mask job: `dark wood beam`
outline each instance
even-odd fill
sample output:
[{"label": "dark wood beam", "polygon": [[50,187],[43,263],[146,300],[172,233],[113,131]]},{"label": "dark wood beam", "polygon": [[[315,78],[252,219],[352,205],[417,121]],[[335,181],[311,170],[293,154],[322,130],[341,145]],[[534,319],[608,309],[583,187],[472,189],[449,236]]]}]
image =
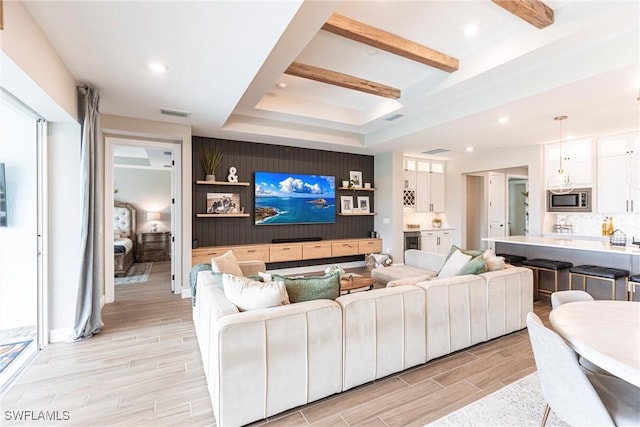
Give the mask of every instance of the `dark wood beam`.
[{"label": "dark wood beam", "polygon": [[400,89],[341,73],[297,62],[293,62],[284,73],[291,75],[329,84],[384,97],[394,99],[398,99],[401,95]]},{"label": "dark wood beam", "polygon": [[496,4],[513,14],[534,26],[541,29],[553,24],[554,20],[554,11],[544,3],[538,0],[491,0]]},{"label": "dark wood beam", "polygon": [[452,57],[430,48],[393,34],[338,14],[334,13],[323,26],[322,29],[337,35],[410,59],[447,72],[452,72],[458,70],[458,59]]}]

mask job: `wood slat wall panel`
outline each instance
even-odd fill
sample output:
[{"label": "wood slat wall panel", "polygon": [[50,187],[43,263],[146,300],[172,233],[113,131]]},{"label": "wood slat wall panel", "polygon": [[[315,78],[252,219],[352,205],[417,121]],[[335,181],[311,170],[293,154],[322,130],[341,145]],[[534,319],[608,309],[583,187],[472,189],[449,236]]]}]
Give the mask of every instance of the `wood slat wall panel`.
[{"label": "wood slat wall panel", "polygon": [[[274,145],[198,137],[193,137],[193,156],[192,160],[193,180],[193,238],[197,239],[199,247],[260,243],[269,243],[274,239],[289,239],[301,237],[320,237],[324,239],[359,238],[369,237],[374,225],[374,218],[370,216],[336,216],[336,222],[332,224],[315,224],[256,226],[253,217],[254,171],[328,175],[336,177],[336,187],[340,186],[340,180],[348,177],[351,170],[362,171],[364,181],[374,184],[374,157],[370,156]],[[204,172],[200,157],[200,149],[202,145],[219,147],[223,153],[222,162],[216,174],[217,180],[226,182],[229,168],[235,165],[239,181],[252,183],[249,187],[198,185],[194,181],[204,179]],[[251,217],[245,218],[196,218],[194,214],[206,212],[206,196],[207,192],[224,193],[239,193],[241,205]],[[374,192],[354,192],[336,190],[336,204],[339,204],[340,195],[369,195],[371,210],[374,206]]]}]

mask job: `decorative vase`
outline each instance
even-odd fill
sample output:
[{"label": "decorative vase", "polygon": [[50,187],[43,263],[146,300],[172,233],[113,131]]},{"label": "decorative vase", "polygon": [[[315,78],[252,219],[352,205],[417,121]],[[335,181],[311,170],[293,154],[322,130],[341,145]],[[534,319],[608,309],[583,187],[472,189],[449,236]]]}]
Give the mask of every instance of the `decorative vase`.
[{"label": "decorative vase", "polygon": [[349,187],[349,181],[343,180],[342,183],[342,187],[347,188]]},{"label": "decorative vase", "polygon": [[215,181],[216,179],[215,180],[215,175],[213,174],[209,175],[208,173],[206,176],[205,174],[205,181]]}]

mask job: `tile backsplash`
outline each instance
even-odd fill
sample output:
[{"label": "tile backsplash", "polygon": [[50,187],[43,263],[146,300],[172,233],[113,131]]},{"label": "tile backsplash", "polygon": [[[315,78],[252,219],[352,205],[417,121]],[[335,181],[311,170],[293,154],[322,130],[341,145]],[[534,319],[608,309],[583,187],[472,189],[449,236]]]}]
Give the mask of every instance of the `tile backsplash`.
[{"label": "tile backsplash", "polygon": [[442,213],[420,212],[416,212],[414,208],[405,207],[403,214],[403,225],[405,229],[408,224],[420,224],[420,229],[429,229],[433,228],[432,223],[433,218],[437,217],[441,219],[443,225],[439,228],[450,228],[446,215],[447,214]]},{"label": "tile backsplash", "polygon": [[[573,225],[573,234],[595,236],[601,236],[602,223],[605,217],[613,217],[614,229],[620,230],[626,234],[629,243],[634,236],[636,241],[640,240],[640,213],[621,213],[613,214],[601,213],[579,214],[562,214],[565,218],[565,223]],[[557,218],[560,214],[546,214],[550,217],[545,222],[545,227],[544,232],[553,232],[552,226],[557,223]]]}]

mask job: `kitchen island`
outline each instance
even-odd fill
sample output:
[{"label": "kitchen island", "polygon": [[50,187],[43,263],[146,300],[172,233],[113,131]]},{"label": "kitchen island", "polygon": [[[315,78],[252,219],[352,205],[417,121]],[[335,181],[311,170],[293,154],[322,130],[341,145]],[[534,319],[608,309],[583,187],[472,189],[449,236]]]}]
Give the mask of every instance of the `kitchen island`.
[{"label": "kitchen island", "polygon": [[[571,239],[568,234],[566,238],[559,238],[524,236],[514,236],[486,238],[482,240],[495,242],[495,250],[498,254],[503,253],[523,256],[528,259],[539,258],[570,262],[575,266],[580,265],[593,265],[627,270],[632,274],[640,273],[640,249],[639,245],[613,246],[607,242]],[[587,291],[597,299],[610,299],[610,287],[606,282],[587,280]],[[616,284],[616,299],[625,300],[627,291],[622,280]],[[558,290],[568,290],[568,272],[564,271],[559,277]],[[580,289],[583,281],[577,277],[574,281],[574,289]],[[552,289],[548,281],[545,286],[540,283],[540,289]]]}]

